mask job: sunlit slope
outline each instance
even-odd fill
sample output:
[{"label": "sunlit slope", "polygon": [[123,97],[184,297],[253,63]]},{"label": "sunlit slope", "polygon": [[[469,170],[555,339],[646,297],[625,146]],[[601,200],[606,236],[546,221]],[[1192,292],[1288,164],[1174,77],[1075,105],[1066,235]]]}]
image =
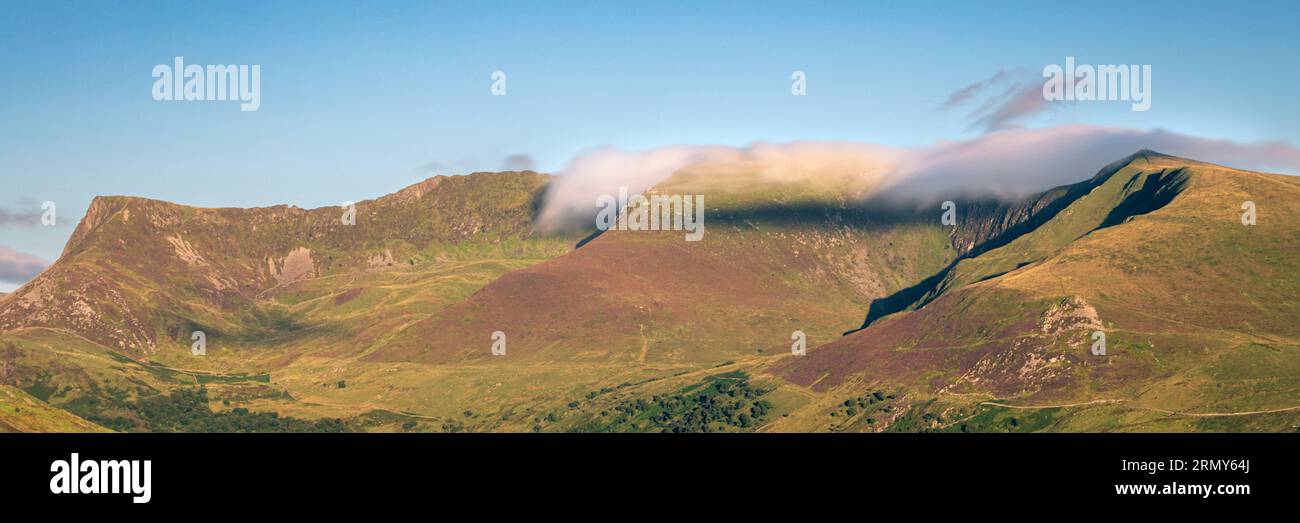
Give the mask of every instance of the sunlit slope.
[{"label": "sunlit slope", "polygon": [[108,430],[58,408],[52,406],[12,386],[0,385],[0,432],[108,432]]},{"label": "sunlit slope", "polygon": [[[364,404],[305,406],[294,398],[298,386],[311,392],[346,378],[350,360],[367,352],[410,323],[433,315],[502,275],[571,250],[582,234],[537,235],[532,224],[548,176],[526,172],[478,174],[429,180],[377,200],[358,202],[355,225],[342,224],[343,208],[196,209],[164,202],[122,197],[98,198],[61,258],[43,274],[0,304],[0,348],[6,368],[5,380],[60,407],[131,430],[150,427],[131,407],[141,401],[203,384],[221,402],[216,408],[242,405],[307,417],[355,415],[368,409]],[[204,332],[207,353],[199,357],[191,353],[192,331]]]},{"label": "sunlit slope", "polygon": [[[147,360],[136,360],[65,330],[32,326],[0,333],[0,359],[8,366],[7,381],[88,419],[112,421],[119,430],[149,429],[149,424],[130,408],[136,403],[177,391],[207,387],[215,409],[245,408],[310,419],[324,416],[350,418],[376,408],[408,408],[401,400],[415,400],[408,410],[430,412],[427,399],[446,395],[455,386],[428,367],[399,374],[386,367],[359,364],[353,361],[412,321],[433,315],[504,273],[542,261],[528,258],[505,258],[492,260],[454,261],[353,275],[302,280],[259,302],[260,311],[270,311],[265,321],[275,327],[263,337],[234,340],[219,336],[209,337],[205,355],[194,356],[188,343],[162,347]],[[411,392],[375,402],[376,392],[356,396],[372,387],[386,396],[399,386]],[[478,401],[472,396],[442,412],[459,412]],[[347,381],[348,389],[336,386]]]},{"label": "sunlit slope", "polygon": [[284,312],[262,302],[266,297],[307,279],[430,265],[461,259],[464,252],[478,252],[490,244],[511,257],[554,256],[570,247],[563,242],[531,243],[533,215],[548,177],[525,171],[432,178],[382,198],[356,203],[355,220],[345,220],[345,208],[302,209],[285,206],[250,209],[204,209],[133,197],[97,197],[54,265],[0,304],[0,330],[34,327],[59,328],[139,358],[154,355],[160,345],[188,345],[191,331],[202,330],[210,336],[250,342],[279,335],[296,319],[281,316]]},{"label": "sunlit slope", "polygon": [[[1054,412],[1041,428],[1061,430],[1223,430],[1227,427],[1279,430],[1293,424],[1300,409],[1300,269],[1299,187],[1294,178],[1236,170],[1147,152],[1136,155],[1048,222],[1004,246],[957,264],[917,310],[883,318],[868,328],[775,366],[774,371],[796,385],[835,395],[880,382],[909,389],[919,412],[949,414],[984,400],[1027,406],[1075,405]],[[1257,225],[1242,225],[1243,202],[1251,201],[1258,209]],[[1106,356],[1091,355],[1096,330],[1106,333]],[[1226,424],[1231,415],[1262,416]],[[1107,415],[1091,416],[1080,412],[1106,409]]]}]

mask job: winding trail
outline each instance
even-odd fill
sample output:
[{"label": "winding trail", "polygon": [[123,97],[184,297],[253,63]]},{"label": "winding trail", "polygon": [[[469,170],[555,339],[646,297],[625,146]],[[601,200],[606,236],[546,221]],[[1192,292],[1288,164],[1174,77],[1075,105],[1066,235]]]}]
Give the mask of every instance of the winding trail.
[{"label": "winding trail", "polygon": [[1007,408],[1018,409],[1037,409],[1060,408],[1077,407],[1097,404],[1118,403],[1128,401],[1120,399],[1100,399],[1091,401],[1071,404],[1044,405],[1028,406],[1021,406],[989,401],[981,402],[982,405],[989,405]]},{"label": "winding trail", "polygon": [[646,337],[644,331],[644,324],[640,324],[640,330],[639,332],[641,340],[640,352],[638,358],[638,362],[643,364],[645,363],[648,351],[648,347],[649,341]]},{"label": "winding trail", "polygon": [[[1243,416],[1300,411],[1300,405],[1296,406],[1273,409],[1234,412],[1197,413],[1193,412],[1182,412],[1138,405],[1130,404],[1125,406],[1135,409],[1144,410],[1175,416],[1204,417],[1224,417]],[[988,405],[1006,408],[1031,410],[1039,409],[1079,407],[1091,405],[1118,403],[1128,403],[1130,400],[1116,399],[1101,399],[1092,401],[1070,404],[1044,405],[1027,406],[1023,405],[1012,405],[998,402],[988,401],[980,402],[981,405]]]},{"label": "winding trail", "polygon": [[1171,411],[1152,407],[1142,407],[1138,406],[1136,408],[1174,415],[1198,417],[1219,417],[1242,416],[1276,413],[1295,411],[1300,410],[1300,406],[1263,410],[1225,413],[1195,413]]}]

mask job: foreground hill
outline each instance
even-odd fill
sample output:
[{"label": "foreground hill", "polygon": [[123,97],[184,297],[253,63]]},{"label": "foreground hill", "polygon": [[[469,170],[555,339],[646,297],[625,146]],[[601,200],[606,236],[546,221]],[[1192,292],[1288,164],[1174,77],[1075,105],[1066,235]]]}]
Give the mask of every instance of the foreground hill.
[{"label": "foreground hill", "polygon": [[107,432],[107,430],[58,408],[54,408],[43,401],[23,391],[7,385],[0,385],[0,432]]}]

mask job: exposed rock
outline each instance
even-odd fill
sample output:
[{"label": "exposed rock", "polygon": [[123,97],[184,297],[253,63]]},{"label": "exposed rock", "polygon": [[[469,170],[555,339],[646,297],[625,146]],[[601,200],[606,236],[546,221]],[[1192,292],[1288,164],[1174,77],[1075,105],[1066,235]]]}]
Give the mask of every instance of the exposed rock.
[{"label": "exposed rock", "polygon": [[381,270],[390,267],[394,265],[394,258],[390,249],[385,249],[385,250],[370,257],[367,261],[367,270],[372,271]]},{"label": "exposed rock", "polygon": [[1067,342],[1070,347],[1075,348],[1080,347],[1089,337],[1093,331],[1105,329],[1096,309],[1077,296],[1072,296],[1062,300],[1044,312],[1039,318],[1039,331],[1043,334],[1051,336],[1059,336],[1063,334],[1069,337]]},{"label": "exposed rock", "polygon": [[310,249],[299,247],[289,253],[282,261],[278,271],[273,260],[268,259],[269,268],[278,285],[284,285],[308,277],[315,276],[315,268]]},{"label": "exposed rock", "polygon": [[177,256],[191,266],[207,265],[207,261],[202,258],[191,244],[178,235],[173,235],[166,238],[173,247]]}]

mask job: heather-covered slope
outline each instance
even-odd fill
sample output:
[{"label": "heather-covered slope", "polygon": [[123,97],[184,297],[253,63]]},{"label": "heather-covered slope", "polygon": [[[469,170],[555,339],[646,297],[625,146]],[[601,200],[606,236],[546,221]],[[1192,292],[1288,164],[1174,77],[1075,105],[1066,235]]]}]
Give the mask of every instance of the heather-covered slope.
[{"label": "heather-covered slope", "polygon": [[[970,202],[970,218],[955,230],[939,225],[941,211],[871,199],[871,189],[844,184],[814,185],[803,180],[775,181],[745,172],[706,175],[686,170],[655,187],[654,194],[704,194],[706,205],[705,235],[698,241],[686,241],[683,231],[607,231],[574,252],[502,277],[442,314],[414,324],[367,358],[373,361],[405,361],[442,364],[470,361],[497,364],[512,362],[595,362],[658,366],[707,366],[746,356],[788,352],[793,331],[803,331],[810,346],[832,340],[859,324],[867,305],[944,268],[962,254],[1023,231],[1065,193],[1058,190],[1018,205],[983,201]],[[490,333],[505,331],[511,352],[507,358],[493,358],[488,351]]]},{"label": "heather-covered slope", "polygon": [[[882,319],[863,330],[811,351],[807,357],[786,359],[772,367],[784,380],[823,394],[843,395],[864,387],[901,387],[910,391],[914,428],[956,428],[938,420],[970,415],[978,423],[1003,422],[1016,414],[986,412],[1005,408],[978,401],[1028,407],[1021,417],[1035,414],[1040,429],[1073,430],[1221,430],[1226,427],[1283,430],[1300,420],[1300,275],[1300,187],[1295,178],[1242,171],[1146,152],[1094,180],[1090,191],[1048,222],[1008,244],[957,264],[929,292],[917,310]],[[1257,225],[1243,225],[1241,218],[1245,201],[1254,201],[1259,211]],[[1096,330],[1106,333],[1106,355],[1090,353]],[[848,430],[880,428],[836,420],[822,425]]]}]

